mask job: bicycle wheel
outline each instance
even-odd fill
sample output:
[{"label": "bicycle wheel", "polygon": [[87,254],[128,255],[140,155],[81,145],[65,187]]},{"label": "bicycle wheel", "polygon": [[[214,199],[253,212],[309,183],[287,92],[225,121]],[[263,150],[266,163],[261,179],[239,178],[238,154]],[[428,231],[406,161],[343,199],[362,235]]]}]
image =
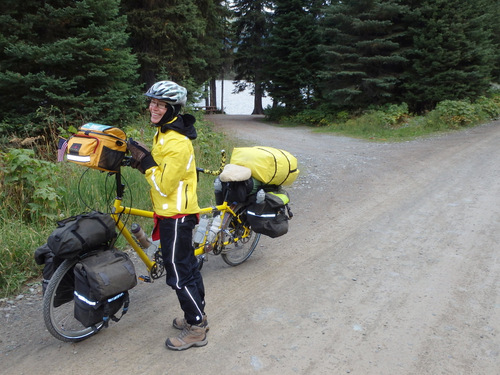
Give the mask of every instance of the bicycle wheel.
[{"label": "bicycle wheel", "polygon": [[243,223],[239,223],[235,217],[231,217],[227,225],[223,226],[225,228],[222,232],[222,241],[226,241],[229,239],[231,243],[225,246],[221,253],[221,256],[225,263],[231,266],[236,266],[243,263],[251,256],[257,245],[261,235],[254,232],[245,223],[244,216],[247,213],[243,209],[237,212],[236,214],[242,218]]},{"label": "bicycle wheel", "polygon": [[43,298],[43,314],[46,327],[51,334],[56,338],[62,341],[69,342],[75,342],[83,340],[97,333],[104,323],[100,323],[93,327],[84,327],[79,321],[74,318],[74,302],[73,298],[74,284],[74,279],[73,268],[79,259],[68,259],[63,261],[54,273],[50,280]]}]

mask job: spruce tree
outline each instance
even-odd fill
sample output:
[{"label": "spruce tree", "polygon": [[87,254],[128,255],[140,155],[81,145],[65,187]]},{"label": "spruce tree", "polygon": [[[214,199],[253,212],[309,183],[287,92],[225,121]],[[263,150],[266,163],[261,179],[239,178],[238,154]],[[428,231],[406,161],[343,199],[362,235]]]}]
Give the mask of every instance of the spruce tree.
[{"label": "spruce tree", "polygon": [[485,93],[489,87],[495,65],[494,59],[499,56],[493,45],[491,18],[489,12],[492,8],[488,0],[478,0],[473,3],[460,0],[426,0],[417,3],[415,10],[415,16],[412,20],[410,31],[412,39],[412,49],[406,54],[411,63],[404,73],[403,98],[409,104],[411,109],[418,112],[433,109],[438,102],[445,100],[473,99]]},{"label": "spruce tree", "polygon": [[140,80],[146,89],[159,79],[170,79],[188,86],[190,82],[194,86],[199,85],[218,74],[222,63],[221,58],[225,9],[221,1],[209,0],[153,0],[142,2],[131,0],[123,0],[123,11],[127,15],[133,50],[137,55],[141,65],[140,74]]},{"label": "spruce tree", "polygon": [[238,91],[242,91],[247,88],[248,83],[253,84],[254,106],[252,114],[263,114],[262,98],[264,94],[265,84],[265,75],[264,66],[266,59],[266,50],[265,46],[269,31],[269,13],[270,1],[264,0],[240,0],[234,2],[233,9],[235,12],[235,20],[233,24],[235,37],[233,42],[235,51],[234,64]]},{"label": "spruce tree", "polygon": [[498,21],[500,18],[500,0],[495,0],[490,4],[489,11],[490,16],[488,19],[488,24],[491,25],[492,32],[492,36],[494,55],[494,65],[492,75],[492,81],[500,85],[500,22]]},{"label": "spruce tree", "polygon": [[311,105],[316,86],[316,72],[320,64],[320,55],[317,47],[319,39],[317,20],[311,10],[311,1],[303,0],[275,0],[274,5],[273,22],[269,38],[266,44],[267,61],[265,66],[266,76],[270,82],[269,91],[274,100],[283,104],[287,109],[291,113],[307,108]]},{"label": "spruce tree", "polygon": [[403,19],[408,10],[399,0],[353,0],[345,2],[336,2],[326,8],[324,17],[322,21],[322,48],[327,60],[323,68],[318,74],[322,83],[321,88],[323,99],[333,109],[347,109],[352,110],[399,101],[398,88],[406,59],[403,55],[405,36],[405,25]]},{"label": "spruce tree", "polygon": [[4,130],[32,134],[37,131],[43,131],[45,126],[41,119],[36,119],[36,111],[44,117],[49,114],[56,115],[56,122],[79,125],[83,121],[91,120],[117,125],[138,109],[135,82],[137,62],[127,45],[126,19],[119,15],[119,0],[76,0],[71,2],[59,0],[34,1],[28,0],[21,2],[6,0],[0,6],[1,19],[0,26],[0,112],[1,120],[13,126],[4,125]]},{"label": "spruce tree", "polygon": [[206,29],[203,36],[203,42],[204,48],[200,50],[200,56],[206,63],[206,68],[202,70],[194,68],[193,75],[194,82],[199,85],[203,82],[209,80],[210,90],[207,105],[214,107],[218,107],[223,110],[224,103],[221,97],[220,106],[217,105],[217,100],[216,79],[224,79],[225,72],[229,70],[231,55],[231,48],[230,44],[231,34],[229,20],[231,16],[231,12],[227,1],[201,0],[197,0],[197,5],[200,10],[202,18],[206,21]]}]

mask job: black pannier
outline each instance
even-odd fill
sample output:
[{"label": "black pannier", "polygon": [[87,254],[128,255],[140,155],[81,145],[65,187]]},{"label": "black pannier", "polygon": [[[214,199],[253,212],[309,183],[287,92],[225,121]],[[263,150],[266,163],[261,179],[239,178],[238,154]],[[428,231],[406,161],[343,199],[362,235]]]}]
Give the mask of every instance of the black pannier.
[{"label": "black pannier", "polygon": [[247,219],[253,231],[274,238],[284,235],[288,232],[288,220],[294,215],[292,215],[288,206],[289,199],[287,194],[282,190],[278,193],[271,192],[265,194],[265,200],[260,203],[254,203],[249,206],[247,210]]},{"label": "black pannier", "polygon": [[75,265],[74,271],[75,281],[74,301],[75,305],[74,316],[86,327],[91,327],[103,321],[106,327],[110,319],[116,321],[120,320],[115,315],[123,305],[122,315],[128,311],[129,297],[128,291],[137,285],[137,280],[133,263],[126,253],[113,249],[111,250],[100,250],[90,254]]},{"label": "black pannier", "polygon": [[77,215],[58,222],[58,228],[53,231],[49,237],[47,242],[49,247],[56,257],[64,259],[74,258],[83,253],[93,250],[105,247],[109,247],[111,241],[116,237],[115,222],[111,216],[94,210],[93,212]]},{"label": "black pannier", "polygon": [[[35,261],[38,265],[44,265],[42,273],[43,277],[42,284],[42,292],[45,294],[46,289],[51,278],[58,267],[62,263],[63,259],[56,257],[49,247],[47,243],[36,249],[34,257]],[[61,306],[63,304],[73,300],[74,287],[68,288],[74,285],[74,275],[70,272],[65,274],[65,276],[56,290],[53,303],[55,307]]]},{"label": "black pannier", "polygon": [[225,197],[227,202],[232,203],[245,203],[248,199],[252,192],[254,188],[254,182],[253,177],[249,179],[244,181],[224,182],[222,184],[222,191],[223,197]]},{"label": "black pannier", "polygon": [[226,164],[221,174],[215,181],[214,186],[215,188],[216,204],[222,204],[225,199],[229,204],[236,203],[246,203],[249,197],[255,190],[259,183],[251,177],[251,170],[248,168],[231,164]]}]

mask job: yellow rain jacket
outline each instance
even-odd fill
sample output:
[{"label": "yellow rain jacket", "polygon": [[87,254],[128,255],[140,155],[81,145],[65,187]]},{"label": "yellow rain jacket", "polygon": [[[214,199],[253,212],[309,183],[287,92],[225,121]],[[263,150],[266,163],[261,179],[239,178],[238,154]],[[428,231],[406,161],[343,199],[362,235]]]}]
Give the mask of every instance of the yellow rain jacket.
[{"label": "yellow rain jacket", "polygon": [[154,210],[157,215],[168,217],[183,214],[197,214],[200,210],[197,199],[197,177],[194,151],[191,140],[196,138],[196,131],[193,126],[194,120],[189,114],[177,118],[171,123],[164,125],[157,132],[154,138],[151,153],[157,165],[145,170],[145,177],[151,187],[150,192]]}]

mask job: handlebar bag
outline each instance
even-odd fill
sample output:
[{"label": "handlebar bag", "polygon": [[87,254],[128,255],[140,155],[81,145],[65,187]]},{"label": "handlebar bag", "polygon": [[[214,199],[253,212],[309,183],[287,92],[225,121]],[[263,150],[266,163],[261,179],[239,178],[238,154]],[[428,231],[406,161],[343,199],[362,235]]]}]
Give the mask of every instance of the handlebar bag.
[{"label": "handlebar bag", "polygon": [[266,192],[265,199],[262,203],[254,203],[249,206],[247,210],[247,220],[253,231],[273,238],[281,236],[288,232],[288,222],[291,217],[289,213],[288,205],[289,199],[287,194],[283,190],[280,193]]},{"label": "handlebar bag", "polygon": [[116,237],[115,222],[110,215],[96,211],[73,216],[58,222],[58,227],[49,236],[47,242],[49,248],[51,249],[55,256],[64,259],[69,259],[77,257],[78,255],[110,245],[111,241]]},{"label": "handlebar bag", "polygon": [[69,138],[67,152],[67,161],[68,161],[94,169],[110,172],[118,172],[122,161],[127,151],[126,136],[124,131],[115,127],[93,123],[88,123],[80,127],[76,134]]},{"label": "handlebar bag", "polygon": [[128,291],[137,285],[137,280],[134,265],[127,254],[116,249],[97,251],[89,256],[84,258],[76,264],[74,270],[75,280],[74,303],[75,301],[74,312],[75,318],[81,322],[85,327],[90,327],[104,321],[106,327],[110,318],[115,321],[119,320],[115,315],[123,305],[122,315],[127,312],[129,299]]}]

